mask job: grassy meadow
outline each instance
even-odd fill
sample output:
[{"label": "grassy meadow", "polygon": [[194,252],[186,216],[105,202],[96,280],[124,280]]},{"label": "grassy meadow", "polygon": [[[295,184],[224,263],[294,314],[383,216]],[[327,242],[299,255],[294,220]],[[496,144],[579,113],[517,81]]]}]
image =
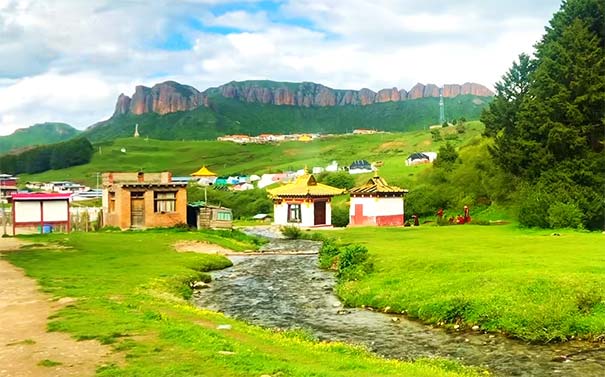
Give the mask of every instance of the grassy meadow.
[{"label": "grassy meadow", "polygon": [[[186,176],[205,165],[220,175],[243,174],[259,174],[289,170],[297,170],[306,166],[326,166],[335,159],[341,165],[348,165],[358,159],[365,159],[371,162],[382,161],[384,164],[379,173],[393,183],[408,186],[413,183],[414,175],[425,166],[405,167],[405,160],[410,153],[422,151],[437,151],[447,140],[434,142],[429,131],[416,131],[404,133],[389,133],[369,135],[340,135],[307,142],[288,142],[277,144],[257,144],[239,145],[227,142],[209,141],[174,141],[139,138],[126,138],[104,143],[95,144],[95,152],[89,164],[58,170],[53,170],[38,174],[20,176],[20,182],[34,181],[71,180],[94,186],[96,182],[96,172],[142,170],[151,172],[169,170],[176,176]],[[459,134],[454,126],[442,130],[444,138],[456,145],[462,144],[482,133],[483,126],[479,121],[465,123],[465,133]],[[360,183],[368,178],[368,174],[358,176]]]},{"label": "grassy meadow", "polygon": [[429,323],[451,327],[455,325],[470,328],[475,325],[486,331],[503,333],[510,336],[533,342],[561,341],[573,338],[598,339],[605,337],[605,261],[603,251],[605,234],[563,230],[553,235],[553,230],[526,230],[512,225],[500,226],[485,226],[471,225],[438,227],[429,225],[412,228],[351,228],[326,232],[325,236],[334,237],[340,242],[361,244],[368,248],[374,271],[360,280],[345,282],[339,286],[339,295],[348,305],[357,306],[365,305],[405,314]]},{"label": "grassy meadow", "polygon": [[[337,343],[316,342],[305,332],[267,330],[230,319],[218,313],[196,309],[184,299],[192,294],[187,284],[193,280],[207,280],[206,271],[230,266],[231,262],[223,256],[174,252],[173,243],[184,240],[207,240],[238,250],[250,250],[256,247],[254,239],[244,236],[230,237],[224,232],[181,232],[161,230],[141,232],[111,232],[58,234],[26,237],[35,245],[3,256],[37,280],[44,291],[57,298],[72,297],[75,301],[51,317],[49,331],[64,331],[79,339],[97,339],[125,356],[125,363],[99,366],[97,376],[221,376],[384,376],[476,376],[478,372],[447,360],[419,360],[413,363],[388,360],[373,355],[361,348]],[[219,329],[218,325],[230,325],[231,329]]]}]

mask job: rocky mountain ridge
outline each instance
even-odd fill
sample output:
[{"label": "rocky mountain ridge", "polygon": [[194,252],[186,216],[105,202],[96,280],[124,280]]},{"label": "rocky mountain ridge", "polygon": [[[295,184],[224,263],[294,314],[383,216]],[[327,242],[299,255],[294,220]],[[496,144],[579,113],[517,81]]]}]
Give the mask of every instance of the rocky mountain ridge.
[{"label": "rocky mountain ridge", "polygon": [[[377,103],[390,102],[396,102],[431,97],[439,97],[441,88],[434,84],[425,84],[417,83],[408,91],[394,87],[380,90],[376,92],[366,88],[359,90],[351,90],[333,89],[323,85],[310,82],[294,83],[267,81],[252,81],[232,82],[201,92],[191,86],[183,85],[173,81],[168,81],[151,87],[137,86],[132,97],[120,94],[116,104],[114,115],[129,114],[141,115],[147,113],[167,114],[179,111],[191,110],[201,106],[208,106],[213,96],[219,95],[223,97],[251,103],[307,107],[314,107],[356,105],[364,106]],[[445,84],[442,89],[444,97],[449,98],[460,95],[493,96],[493,92],[481,84],[471,83],[459,84]]]}]

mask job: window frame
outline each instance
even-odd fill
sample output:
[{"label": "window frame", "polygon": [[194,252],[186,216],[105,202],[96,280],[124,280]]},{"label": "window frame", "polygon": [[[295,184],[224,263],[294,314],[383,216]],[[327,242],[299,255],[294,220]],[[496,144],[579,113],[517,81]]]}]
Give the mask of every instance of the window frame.
[{"label": "window frame", "polygon": [[[287,212],[287,222],[290,223],[301,223],[302,221],[302,207],[301,203],[288,203]],[[293,213],[297,214],[295,215],[297,216],[292,216]]]},{"label": "window frame", "polygon": [[[154,213],[173,213],[177,212],[176,207],[176,191],[154,191]],[[167,195],[172,193],[172,197],[158,197],[161,195]]]}]

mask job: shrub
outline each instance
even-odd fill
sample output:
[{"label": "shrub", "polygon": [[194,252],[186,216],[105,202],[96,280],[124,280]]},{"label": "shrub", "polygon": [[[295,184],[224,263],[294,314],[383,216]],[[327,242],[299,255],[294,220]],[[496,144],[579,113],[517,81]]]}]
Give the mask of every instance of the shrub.
[{"label": "shrub", "polygon": [[346,227],[349,223],[350,218],[349,215],[349,208],[345,206],[336,206],[332,208],[332,225],[336,227]]},{"label": "shrub", "polygon": [[568,203],[554,202],[548,209],[548,215],[547,219],[551,228],[582,228],[583,213],[574,203]]},{"label": "shrub", "polygon": [[368,257],[368,250],[363,246],[354,244],[345,247],[340,253],[338,257],[337,276],[338,280],[358,280],[371,270],[371,265],[367,263]]},{"label": "shrub", "polygon": [[338,255],[340,251],[338,247],[337,247],[332,243],[326,240],[322,246],[319,252],[319,264],[321,268],[328,268],[332,267],[335,259]]},{"label": "shrub", "polygon": [[300,228],[295,226],[281,226],[280,228],[280,232],[288,239],[300,239],[302,236],[302,232]]},{"label": "shrub", "polygon": [[347,172],[323,172],[317,176],[317,180],[322,183],[335,187],[345,189],[349,189],[355,186],[355,180],[353,176]]}]

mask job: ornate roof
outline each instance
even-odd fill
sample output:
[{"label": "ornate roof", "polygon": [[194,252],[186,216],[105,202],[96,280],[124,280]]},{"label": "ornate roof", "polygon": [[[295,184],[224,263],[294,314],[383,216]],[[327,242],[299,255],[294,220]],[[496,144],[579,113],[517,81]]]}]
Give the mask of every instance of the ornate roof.
[{"label": "ornate roof", "polygon": [[317,182],[313,175],[308,173],[301,176],[297,177],[295,181],[286,184],[276,188],[267,190],[271,197],[275,198],[282,197],[305,197],[309,196],[314,197],[318,197],[333,196],[343,194],[345,190],[322,184]]},{"label": "ornate roof", "polygon": [[191,174],[191,176],[198,177],[207,177],[211,176],[216,177],[217,175],[208,169],[204,166],[202,166],[199,170]]},{"label": "ornate roof", "polygon": [[389,185],[383,178],[381,178],[376,174],[373,178],[369,179],[367,183],[361,186],[355,187],[349,190],[349,193],[353,195],[374,194],[404,194],[409,191],[396,186]]}]

